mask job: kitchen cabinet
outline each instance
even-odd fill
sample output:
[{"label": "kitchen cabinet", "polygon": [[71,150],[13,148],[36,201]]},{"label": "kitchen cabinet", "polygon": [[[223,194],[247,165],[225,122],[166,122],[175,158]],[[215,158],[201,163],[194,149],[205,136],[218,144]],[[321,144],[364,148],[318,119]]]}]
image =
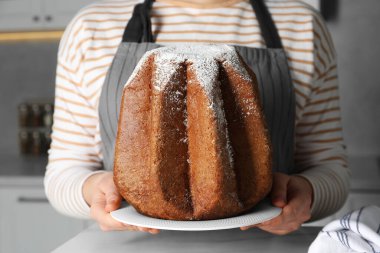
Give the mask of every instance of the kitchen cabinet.
[{"label": "kitchen cabinet", "polygon": [[60,30],[64,28],[79,10],[81,8],[95,1],[93,0],[64,0],[66,1],[58,0],[0,0],[0,32],[13,31],[51,30]]},{"label": "kitchen cabinet", "polygon": [[42,0],[0,0],[0,31],[23,30],[34,30],[39,29],[42,25],[41,18],[41,14],[43,11]]},{"label": "kitchen cabinet", "polygon": [[22,186],[18,185],[17,187],[5,186],[0,186],[0,253],[43,252],[49,252],[56,247],[86,228],[88,224],[84,221],[71,218],[62,215],[56,212],[47,201],[42,185],[38,186]]},{"label": "kitchen cabinet", "polygon": [[44,21],[44,29],[56,29],[65,28],[66,26],[74,16],[81,8],[94,2],[94,0],[64,0],[66,1],[58,0],[43,0],[44,13],[43,17]]}]

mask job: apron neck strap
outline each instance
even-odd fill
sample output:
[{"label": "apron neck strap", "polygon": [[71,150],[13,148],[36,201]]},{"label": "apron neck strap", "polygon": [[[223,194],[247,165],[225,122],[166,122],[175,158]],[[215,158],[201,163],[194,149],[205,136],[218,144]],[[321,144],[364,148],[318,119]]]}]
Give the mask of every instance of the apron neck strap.
[{"label": "apron neck strap", "polygon": [[[123,37],[123,42],[135,42],[139,43],[144,42],[154,42],[152,31],[152,27],[151,23],[150,14],[154,0],[145,0],[144,2],[136,5],[133,12],[132,16],[127,25],[124,32]],[[269,11],[263,0],[250,0],[250,2],[256,15],[261,31],[263,37],[265,41],[267,48],[282,48],[282,44],[276,27]]]},{"label": "apron neck strap", "polygon": [[137,42],[139,43],[144,42],[153,42],[152,28],[150,16],[150,11],[152,7],[154,0],[145,0],[143,3],[137,4],[134,8],[133,14],[126,27],[124,32],[122,42]]},{"label": "apron neck strap", "polygon": [[267,48],[282,48],[282,44],[277,29],[270,13],[269,12],[267,7],[263,0],[250,0],[250,2],[255,12],[260,28],[261,32],[266,44]]}]

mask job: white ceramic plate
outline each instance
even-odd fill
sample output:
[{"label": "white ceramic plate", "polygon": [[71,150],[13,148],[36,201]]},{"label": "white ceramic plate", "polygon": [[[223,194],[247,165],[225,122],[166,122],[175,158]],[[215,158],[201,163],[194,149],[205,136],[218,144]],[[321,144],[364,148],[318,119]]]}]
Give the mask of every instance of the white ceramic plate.
[{"label": "white ceramic plate", "polygon": [[118,221],[124,223],[137,226],[167,230],[192,231],[199,231],[216,230],[229,229],[256,224],[272,219],[281,213],[281,208],[274,207],[265,201],[253,208],[251,212],[238,216],[229,218],[213,220],[199,221],[176,221],[153,218],[145,216],[137,212],[131,205],[111,212],[111,216]]}]

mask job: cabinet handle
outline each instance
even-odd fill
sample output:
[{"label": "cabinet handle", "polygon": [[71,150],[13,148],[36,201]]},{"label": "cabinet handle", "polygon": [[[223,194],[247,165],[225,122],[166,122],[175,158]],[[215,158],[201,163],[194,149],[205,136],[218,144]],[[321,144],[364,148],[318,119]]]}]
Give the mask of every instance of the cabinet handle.
[{"label": "cabinet handle", "polygon": [[47,203],[49,202],[47,198],[41,197],[19,197],[18,200],[19,203]]},{"label": "cabinet handle", "polygon": [[33,18],[32,18],[34,22],[39,22],[40,18],[39,16],[33,16]]},{"label": "cabinet handle", "polygon": [[52,16],[48,15],[46,17],[45,15],[45,20],[48,22],[52,21],[53,17],[52,19]]}]

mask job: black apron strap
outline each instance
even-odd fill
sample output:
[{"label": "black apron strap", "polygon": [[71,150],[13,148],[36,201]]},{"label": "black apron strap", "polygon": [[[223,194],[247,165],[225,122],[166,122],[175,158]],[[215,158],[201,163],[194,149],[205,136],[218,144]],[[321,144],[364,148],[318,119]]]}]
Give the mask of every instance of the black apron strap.
[{"label": "black apron strap", "polygon": [[127,25],[124,32],[122,42],[137,42],[139,43],[144,42],[153,42],[152,28],[150,16],[150,11],[153,4],[153,0],[145,0],[144,3],[137,4],[134,9],[132,16]]},{"label": "black apron strap", "polygon": [[[123,42],[135,42],[139,43],[144,42],[154,42],[153,39],[151,24],[150,13],[154,0],[145,0],[144,3],[138,4],[135,7],[132,16],[125,29],[123,37]],[[257,19],[260,26],[261,32],[266,44],[267,48],[282,48],[282,44],[277,29],[271,16],[263,0],[249,0],[256,14]]]},{"label": "black apron strap", "polygon": [[278,32],[271,15],[269,12],[267,7],[263,0],[250,0],[250,2],[252,6],[255,11],[256,17],[260,26],[261,32],[266,44],[267,48],[282,48],[282,44]]}]

